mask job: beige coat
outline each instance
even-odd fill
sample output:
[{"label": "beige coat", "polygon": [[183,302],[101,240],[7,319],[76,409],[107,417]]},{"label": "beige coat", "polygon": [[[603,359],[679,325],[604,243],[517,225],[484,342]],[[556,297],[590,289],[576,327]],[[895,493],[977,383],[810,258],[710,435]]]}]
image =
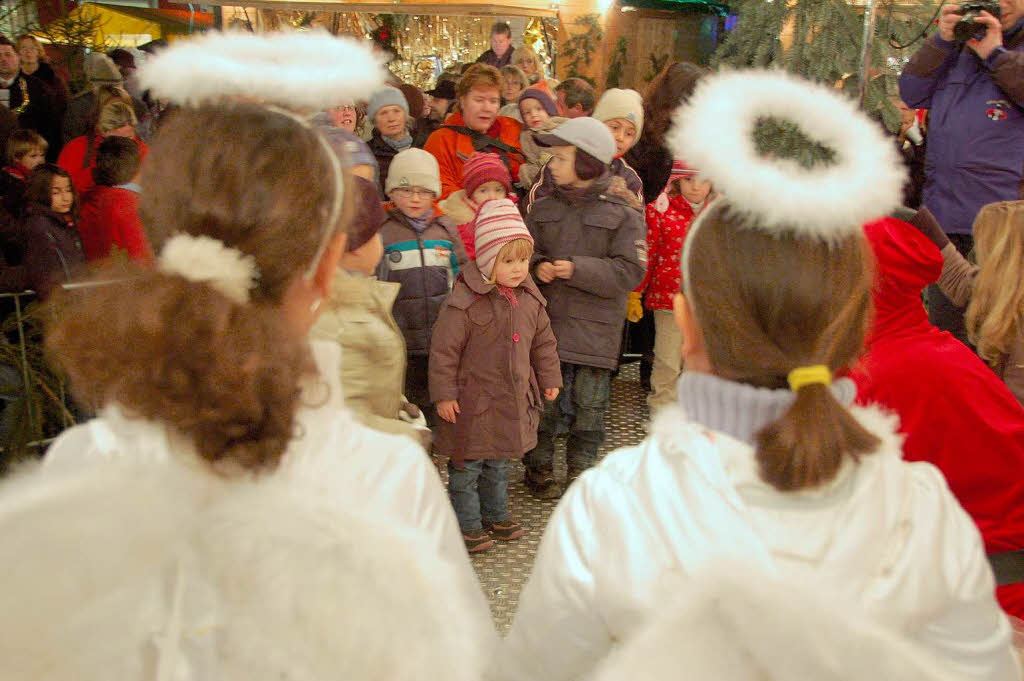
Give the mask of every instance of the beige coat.
[{"label": "beige coat", "polygon": [[[979,267],[967,261],[951,242],[942,249],[944,261],[942,273],[937,283],[945,295],[957,306],[966,307],[970,300]],[[1024,333],[1020,333],[1010,347],[1008,353],[1000,357],[998,361],[992,368],[1003,381],[1023,406],[1024,404]]]},{"label": "beige coat", "polygon": [[312,329],[312,338],[335,341],[342,347],[341,380],[344,403],[364,425],[383,432],[410,436],[420,442],[417,431],[407,422],[400,420],[399,413],[406,400],[403,396],[406,355],[404,339],[391,311],[400,287],[398,283],[382,282],[368,276],[339,269],[323,312]]},{"label": "beige coat", "polygon": [[527,188],[532,187],[540,171],[550,157],[549,152],[535,142],[535,135],[543,133],[548,133],[568,119],[561,117],[551,117],[542,127],[535,131],[525,127],[520,134],[520,144],[524,155],[526,159],[519,169],[518,178],[521,185]]}]

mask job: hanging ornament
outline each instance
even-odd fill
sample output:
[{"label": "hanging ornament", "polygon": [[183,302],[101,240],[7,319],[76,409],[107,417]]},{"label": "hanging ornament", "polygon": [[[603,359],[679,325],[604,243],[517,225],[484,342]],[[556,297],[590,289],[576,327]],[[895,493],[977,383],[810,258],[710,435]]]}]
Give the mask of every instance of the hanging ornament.
[{"label": "hanging ornament", "polygon": [[533,49],[536,53],[547,75],[553,75],[553,70],[551,67],[551,56],[548,47],[543,20],[539,17],[535,17],[528,20],[523,37],[523,44]]}]

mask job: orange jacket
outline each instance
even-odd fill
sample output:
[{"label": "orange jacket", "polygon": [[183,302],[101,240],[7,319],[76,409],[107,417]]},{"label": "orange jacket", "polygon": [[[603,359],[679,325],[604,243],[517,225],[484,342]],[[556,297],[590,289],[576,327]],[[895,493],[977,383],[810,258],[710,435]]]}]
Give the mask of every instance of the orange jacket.
[{"label": "orange jacket", "polygon": [[[462,171],[464,162],[475,152],[471,136],[442,127],[431,134],[423,148],[436,157],[440,168],[441,190],[441,199],[446,198],[452,193],[462,187]],[[486,134],[516,149],[520,149],[519,137],[522,126],[512,118],[498,116]],[[507,160],[511,177],[518,177],[518,171],[523,157],[492,148],[488,151],[494,151]],[[460,113],[452,113],[445,121],[445,125],[465,126],[466,124]]]}]

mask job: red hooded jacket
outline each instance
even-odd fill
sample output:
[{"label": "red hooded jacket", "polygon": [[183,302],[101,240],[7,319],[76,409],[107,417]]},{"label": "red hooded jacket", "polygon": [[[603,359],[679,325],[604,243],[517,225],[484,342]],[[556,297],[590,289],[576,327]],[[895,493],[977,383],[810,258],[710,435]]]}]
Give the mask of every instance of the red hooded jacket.
[{"label": "red hooded jacket", "polygon": [[[938,248],[911,225],[889,217],[869,224],[864,229],[877,259],[877,273],[873,297],[877,314],[867,342],[867,353],[854,373],[860,402],[879,404],[897,413],[905,436],[904,459],[931,462],[943,472],[954,495],[977,524],[989,553],[1024,549],[1024,410],[1006,386],[968,347],[930,324],[920,296],[922,288],[938,279],[944,262]],[[1005,612],[1024,618],[1024,583],[998,587],[997,596]]]},{"label": "red hooded jacket", "polygon": [[152,262],[153,256],[140,221],[138,213],[139,194],[127,188],[96,185],[83,194],[78,227],[85,254],[89,262],[109,257],[114,247],[125,252],[133,259],[145,262]]}]

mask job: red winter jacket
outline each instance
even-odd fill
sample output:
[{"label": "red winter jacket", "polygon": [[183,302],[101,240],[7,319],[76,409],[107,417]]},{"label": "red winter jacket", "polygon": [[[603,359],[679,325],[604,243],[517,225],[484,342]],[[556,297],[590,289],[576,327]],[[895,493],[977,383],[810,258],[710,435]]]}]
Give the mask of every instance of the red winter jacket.
[{"label": "red winter jacket", "polygon": [[136,260],[151,261],[153,257],[138,216],[138,194],[130,189],[97,185],[86,192],[82,198],[78,227],[87,260],[92,261],[108,257],[113,247],[120,249]]},{"label": "red winter jacket", "polygon": [[648,310],[671,310],[673,306],[673,295],[680,291],[680,260],[683,244],[690,226],[696,214],[690,203],[681,195],[670,196],[663,192],[655,201],[647,205],[645,214],[647,227],[648,264],[647,273],[637,292],[647,292],[643,303]]},{"label": "red winter jacket", "polygon": [[[75,138],[69,141],[61,151],[56,164],[67,171],[71,177],[73,189],[76,195],[80,196],[95,184],[92,171],[95,166],[96,158],[99,144],[103,141],[103,137],[96,133]],[[140,162],[144,161],[148,152],[148,146],[138,138],[133,138],[139,147],[140,155]]]},{"label": "red winter jacket", "polygon": [[[879,404],[898,413],[905,438],[904,459],[931,462],[943,472],[954,495],[977,524],[988,553],[1024,549],[1024,410],[1000,379],[962,343],[929,324],[920,296],[922,288],[938,279],[944,262],[938,248],[911,225],[889,217],[866,225],[865,230],[877,260],[877,278],[874,293],[876,318],[868,339],[867,353],[853,375],[858,385],[858,401]],[[1024,618],[1024,583],[998,587],[997,597],[1006,612]]]}]

